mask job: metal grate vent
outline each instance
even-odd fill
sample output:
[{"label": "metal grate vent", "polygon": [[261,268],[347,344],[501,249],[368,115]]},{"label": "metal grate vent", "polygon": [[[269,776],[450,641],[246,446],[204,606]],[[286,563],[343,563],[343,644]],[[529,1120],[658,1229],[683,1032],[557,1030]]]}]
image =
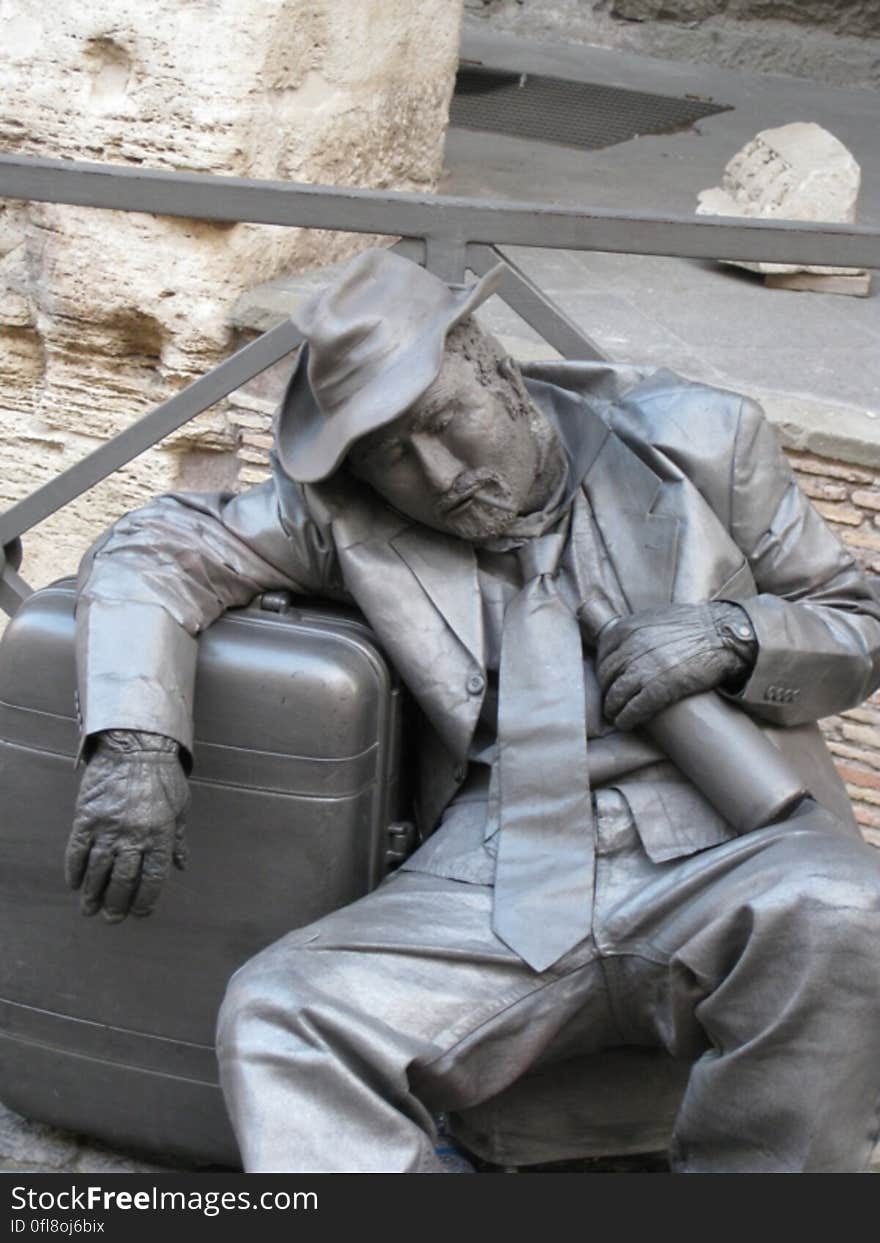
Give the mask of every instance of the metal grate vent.
[{"label": "metal grate vent", "polygon": [[586,149],[596,149],[617,144],[647,133],[665,133],[687,128],[703,117],[730,110],[728,106],[697,99],[671,97],[607,86],[576,82],[548,76],[520,74],[464,65],[458,72],[450,114],[450,125],[488,131]]}]

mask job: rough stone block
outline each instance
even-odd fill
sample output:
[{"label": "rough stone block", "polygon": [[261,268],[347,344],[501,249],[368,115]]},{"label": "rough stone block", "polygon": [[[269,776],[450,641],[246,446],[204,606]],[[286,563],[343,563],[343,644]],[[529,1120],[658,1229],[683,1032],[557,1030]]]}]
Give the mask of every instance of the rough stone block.
[{"label": "rough stone block", "polygon": [[[697,213],[738,217],[835,222],[854,222],[861,177],[859,164],[845,146],[833,135],[813,122],[796,122],[781,127],[761,131],[734,156],[725,167],[721,185],[699,192]],[[738,262],[734,265],[759,273],[789,274],[801,272],[852,275],[853,269],[797,264],[791,265],[761,262]]]},{"label": "rough stone block", "polygon": [[865,272],[850,274],[824,274],[817,272],[804,271],[791,273],[765,273],[764,282],[767,287],[794,291],[811,292],[862,297],[869,297],[871,290],[871,276]]}]

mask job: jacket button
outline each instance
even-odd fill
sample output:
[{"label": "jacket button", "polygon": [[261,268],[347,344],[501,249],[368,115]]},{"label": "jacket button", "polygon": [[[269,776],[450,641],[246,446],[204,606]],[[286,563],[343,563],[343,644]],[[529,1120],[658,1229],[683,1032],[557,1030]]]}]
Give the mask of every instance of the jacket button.
[{"label": "jacket button", "polygon": [[465,769],[463,765],[457,765],[453,771],[453,776],[456,782],[463,782],[465,775]]},{"label": "jacket button", "polygon": [[473,673],[467,678],[466,688],[469,694],[473,695],[477,695],[481,694],[485,686],[485,680],[483,676],[477,673]]}]

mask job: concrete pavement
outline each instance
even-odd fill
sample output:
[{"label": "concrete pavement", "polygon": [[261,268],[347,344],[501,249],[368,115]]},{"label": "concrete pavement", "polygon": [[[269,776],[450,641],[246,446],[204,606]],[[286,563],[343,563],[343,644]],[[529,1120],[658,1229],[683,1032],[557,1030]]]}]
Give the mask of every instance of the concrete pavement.
[{"label": "concrete pavement", "polygon": [[[511,255],[611,358],[672,367],[688,376],[745,391],[763,401],[774,421],[790,425],[789,442],[800,427],[803,447],[811,447],[813,433],[824,433],[823,452],[835,457],[833,436],[863,442],[874,466],[880,459],[880,285],[866,298],[768,289],[757,275],[725,265],[687,259],[511,248]],[[496,33],[471,30],[465,37],[463,57],[492,66],[679,96],[694,95],[732,106],[730,111],[705,118],[690,130],[666,135],[648,135],[605,149],[586,151],[480,132],[450,130],[442,193],[621,209],[691,214],[701,189],[718,184],[725,163],[759,130],[800,120],[818,122],[846,143],[862,166],[859,221],[880,224],[880,101],[876,92],[829,87],[796,79],[742,74],[701,65],[683,65],[590,46],[534,44]],[[534,333],[497,305],[488,320],[528,356],[545,352]]]},{"label": "concrete pavement", "polygon": [[[880,467],[880,276],[869,298],[768,289],[760,276],[720,263],[676,258],[510,247],[509,254],[613,360],[670,367],[691,378],[743,391],[761,401],[788,446],[874,467]],[[538,44],[478,28],[465,31],[462,58],[500,69],[542,74],[653,93],[704,98],[731,107],[679,133],[643,136],[611,147],[590,151],[453,127],[448,133],[442,193],[574,206],[691,214],[700,190],[719,183],[725,163],[759,130],[796,121],[817,121],[843,141],[861,163],[860,222],[880,225],[880,111],[877,92],[825,86],[798,79],[744,74],[703,65],[680,64],[587,45]],[[239,328],[262,330],[281,320],[324,277],[312,273],[276,279],[243,295],[233,314]],[[480,311],[480,319],[501,337],[514,356],[526,359],[553,356],[541,338],[495,297]]]}]

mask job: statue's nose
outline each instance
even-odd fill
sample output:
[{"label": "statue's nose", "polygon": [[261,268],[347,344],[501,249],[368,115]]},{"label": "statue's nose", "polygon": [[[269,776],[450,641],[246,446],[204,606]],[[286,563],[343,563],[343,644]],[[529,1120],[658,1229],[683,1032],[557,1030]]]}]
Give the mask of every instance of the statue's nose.
[{"label": "statue's nose", "polygon": [[436,436],[417,432],[410,437],[412,450],[420,464],[426,479],[438,493],[446,493],[464,469],[464,465]]}]

